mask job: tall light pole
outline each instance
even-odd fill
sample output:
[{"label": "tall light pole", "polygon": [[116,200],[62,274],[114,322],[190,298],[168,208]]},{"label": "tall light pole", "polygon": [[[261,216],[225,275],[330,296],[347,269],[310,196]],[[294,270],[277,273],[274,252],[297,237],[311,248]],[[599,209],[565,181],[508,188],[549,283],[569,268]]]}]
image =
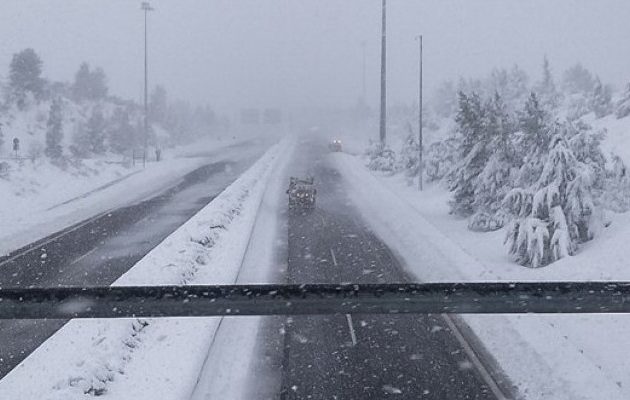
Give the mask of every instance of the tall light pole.
[{"label": "tall light pole", "polygon": [[151,6],[149,2],[141,2],[141,8],[144,12],[144,149],[143,166],[146,166],[147,153],[148,149],[149,124],[148,117],[148,45],[147,22],[147,17],[149,12],[155,10]]},{"label": "tall light pole", "polygon": [[382,30],[381,53],[381,87],[380,110],[380,140],[382,145],[384,146],[386,142],[386,0],[382,0]]},{"label": "tall light pole", "polygon": [[415,38],[419,41],[419,122],[418,120],[419,128],[419,162],[418,166],[419,170],[419,180],[418,187],[421,192],[423,188],[423,119],[423,46],[422,35],[420,35]]}]

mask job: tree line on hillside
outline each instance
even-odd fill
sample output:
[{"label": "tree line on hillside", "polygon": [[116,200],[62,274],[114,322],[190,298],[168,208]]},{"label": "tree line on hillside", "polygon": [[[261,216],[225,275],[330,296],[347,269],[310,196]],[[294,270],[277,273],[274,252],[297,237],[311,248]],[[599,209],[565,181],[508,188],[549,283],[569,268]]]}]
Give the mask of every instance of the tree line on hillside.
[{"label": "tree line on hillside", "polygon": [[[137,103],[110,95],[105,72],[102,68],[92,68],[85,62],[80,65],[71,83],[46,81],[42,76],[43,62],[34,50],[29,48],[14,54],[9,67],[8,81],[4,90],[4,99],[0,107],[0,116],[5,122],[4,131],[11,122],[11,115],[26,113],[35,108],[49,105],[45,118],[45,144],[43,150],[35,149],[28,150],[34,155],[40,152],[57,164],[63,164],[68,157],[85,158],[106,153],[128,154],[132,149],[142,146],[144,142],[143,119],[143,108]],[[187,102],[169,101],[166,90],[161,86],[156,86],[151,93],[149,105],[150,127],[149,144],[156,147],[186,142],[207,134],[216,128],[218,120],[213,110],[208,107],[194,107]],[[63,146],[64,135],[71,132],[70,143],[66,151]],[[154,128],[158,128],[167,133],[167,138],[160,138],[160,144]],[[0,153],[3,149],[5,140],[0,129]],[[68,114],[70,109],[76,110],[78,117]]]},{"label": "tree line on hillside", "polygon": [[[487,80],[461,80],[456,91],[450,82],[439,88],[430,118],[452,119],[453,130],[446,136],[426,148],[424,168],[428,179],[444,181],[452,195],[449,205],[451,213],[468,219],[469,230],[490,231],[505,227],[507,251],[515,261],[525,266],[540,267],[575,253],[582,244],[592,239],[602,224],[601,211],[603,206],[618,211],[628,211],[630,187],[625,166],[620,158],[612,155],[612,168],[607,168],[607,162],[600,145],[606,132],[594,130],[580,118],[592,112],[597,119],[614,113],[620,119],[630,114],[630,85],[617,103],[612,102],[612,90],[579,64],[567,70],[559,89],[555,84],[549,63],[545,57],[541,80],[530,86],[526,74],[516,66],[509,70],[494,70]],[[380,145],[374,145],[368,151],[368,166],[374,170],[401,171],[414,177],[418,172],[418,145],[415,133],[411,133],[398,153]]]}]

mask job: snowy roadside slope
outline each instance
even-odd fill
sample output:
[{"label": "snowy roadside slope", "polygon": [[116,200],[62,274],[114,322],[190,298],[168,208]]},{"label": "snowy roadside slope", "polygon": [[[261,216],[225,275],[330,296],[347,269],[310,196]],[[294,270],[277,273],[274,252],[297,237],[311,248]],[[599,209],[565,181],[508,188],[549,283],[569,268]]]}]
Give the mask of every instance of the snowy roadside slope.
[{"label": "snowy roadside slope", "polygon": [[[465,315],[464,319],[527,399],[571,400],[580,399],[630,399],[630,364],[627,359],[630,347],[626,337],[630,327],[630,317],[623,315],[565,315],[559,316],[521,315]],[[477,251],[474,243],[466,245],[459,236],[451,236],[448,224],[438,225],[431,223],[416,207],[413,197],[405,197],[405,187],[388,187],[386,178],[377,178],[366,169],[358,158],[342,154],[331,155],[346,183],[351,200],[356,204],[370,226],[399,257],[409,271],[417,276],[419,281],[481,281],[520,280],[524,275],[497,268],[500,264],[486,265],[487,247]],[[552,273],[549,280],[570,279],[570,275]],[[500,239],[492,244],[497,252],[503,252]],[[528,277],[532,280],[544,280],[540,275]],[[517,266],[514,270],[531,271]],[[506,268],[510,263],[504,259]]]},{"label": "snowy roadside slope", "polygon": [[[122,320],[73,320],[41,346],[0,382],[0,398],[38,399],[79,399],[101,394],[110,399],[181,399],[189,397],[220,318],[170,318],[166,319]],[[265,188],[280,159],[288,154],[288,143],[284,141],[273,147],[246,172],[208,205],[165,240],[117,281],[114,285],[181,284],[211,284],[234,283],[239,272]]]}]

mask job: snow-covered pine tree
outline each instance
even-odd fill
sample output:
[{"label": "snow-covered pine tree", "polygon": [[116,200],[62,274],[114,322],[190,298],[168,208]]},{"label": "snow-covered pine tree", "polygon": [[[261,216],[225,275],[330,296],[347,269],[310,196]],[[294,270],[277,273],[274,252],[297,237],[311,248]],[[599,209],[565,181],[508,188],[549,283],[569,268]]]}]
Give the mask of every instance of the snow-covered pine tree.
[{"label": "snow-covered pine tree", "polygon": [[493,69],[488,80],[486,92],[491,96],[498,93],[508,111],[511,112],[518,108],[525,99],[528,93],[528,77],[526,73],[515,64],[509,71],[505,69]]},{"label": "snow-covered pine tree", "polygon": [[487,147],[488,158],[482,171],[475,179],[475,193],[473,206],[475,213],[470,220],[468,226],[470,230],[485,231],[495,230],[504,226],[507,221],[507,217],[501,207],[502,201],[506,194],[515,184],[516,169],[520,164],[517,159],[513,141],[514,125],[510,118],[500,94],[496,93],[486,106],[485,121],[485,132],[489,139]]},{"label": "snow-covered pine tree", "polygon": [[606,177],[606,160],[601,148],[601,143],[605,136],[605,130],[594,132],[590,126],[581,121],[565,124],[566,130],[566,139],[571,150],[579,162],[584,164],[593,178],[593,185],[592,189],[598,193],[602,191]]},{"label": "snow-covered pine tree", "polygon": [[489,138],[485,129],[486,111],[478,94],[473,91],[470,95],[460,92],[458,96],[458,110],[455,119],[457,126],[457,133],[461,138],[458,151],[458,157],[461,161],[451,171],[448,176],[449,190],[454,193],[450,203],[451,213],[462,216],[471,216],[474,212],[475,190],[476,178],[482,171],[489,155],[488,150]]},{"label": "snow-covered pine tree", "polygon": [[55,98],[51,104],[47,125],[45,154],[54,161],[57,161],[61,159],[63,155],[63,150],[61,144],[63,137],[63,120],[61,99]]},{"label": "snow-covered pine tree", "polygon": [[72,136],[72,144],[68,147],[73,156],[79,158],[88,158],[90,151],[90,145],[88,135],[85,128],[85,123],[81,121],[74,126],[74,132]]},{"label": "snow-covered pine tree", "polygon": [[[548,159],[537,184],[538,192],[545,190],[557,192],[559,207],[567,221],[560,221],[555,214],[549,217],[555,228],[552,232],[552,254],[573,254],[578,245],[592,239],[591,218],[594,209],[594,205],[591,193],[591,189],[593,182],[593,175],[587,165],[579,161],[570,148],[565,138],[570,135],[571,126],[566,124],[559,127],[560,132],[554,137]],[[553,243],[553,239],[556,235],[557,228],[566,229],[570,243],[565,245],[561,239],[558,243]],[[554,246],[565,246],[564,249],[554,250]],[[536,212],[537,203],[534,199],[534,212]],[[561,232],[560,236],[566,234]]]},{"label": "snow-covered pine tree", "polygon": [[517,263],[535,268],[546,265],[568,255],[573,255],[580,244],[592,238],[592,216],[594,208],[591,192],[592,178],[587,167],[576,158],[565,139],[568,127],[564,126],[557,126],[555,135],[550,143],[550,150],[539,178],[530,189],[514,189],[505,198],[503,206],[514,218],[507,231],[506,240],[509,253]]},{"label": "snow-covered pine tree", "polygon": [[605,207],[611,210],[620,213],[630,211],[630,174],[623,160],[617,154],[611,154],[611,161],[612,167],[607,173],[604,193],[602,197],[602,202]]},{"label": "snow-covered pine tree", "polygon": [[518,179],[517,186],[526,188],[532,185],[539,177],[543,167],[544,157],[548,152],[551,135],[549,124],[549,114],[539,101],[536,93],[532,92],[525,104],[522,111],[518,112],[518,125],[519,131],[517,137],[514,165],[521,166]]},{"label": "snow-covered pine tree", "polygon": [[560,95],[556,88],[548,59],[545,55],[543,62],[542,80],[536,85],[535,90],[538,94],[540,102],[548,109],[554,109],[560,104]]},{"label": "snow-covered pine tree", "polygon": [[595,80],[592,75],[580,62],[565,71],[563,75],[563,90],[570,95],[575,94],[590,95],[593,91],[595,84]]},{"label": "snow-covered pine tree", "polygon": [[620,119],[630,115],[630,84],[627,84],[625,90],[620,99],[616,104],[615,108],[615,114],[618,119]]},{"label": "snow-covered pine tree", "polygon": [[75,75],[75,79],[72,88],[72,92],[76,100],[95,100],[104,99],[107,95],[108,89],[106,75],[102,68],[97,68],[91,71],[88,63],[83,62]]},{"label": "snow-covered pine tree", "polygon": [[116,108],[111,118],[109,134],[109,144],[112,151],[116,153],[123,154],[127,153],[128,154],[133,150],[134,144],[134,129],[130,119],[130,110],[123,108]]},{"label": "snow-covered pine tree", "polygon": [[368,168],[374,171],[394,172],[396,168],[396,156],[394,151],[388,146],[378,142],[372,142],[366,153],[368,157]]},{"label": "snow-covered pine tree", "polygon": [[533,197],[530,191],[520,188],[515,188],[510,191],[504,199],[503,204],[506,211],[514,217],[506,231],[505,243],[507,246],[508,252],[514,261],[522,265],[536,268],[547,264],[545,248],[548,246],[549,238],[549,233],[546,223],[540,219],[532,216]]},{"label": "snow-covered pine tree", "polygon": [[598,76],[595,80],[593,92],[591,100],[591,108],[595,114],[597,118],[601,118],[608,115],[612,112],[612,95],[610,87],[602,84],[602,83]]},{"label": "snow-covered pine tree", "polygon": [[13,55],[10,65],[9,78],[9,87],[13,98],[20,109],[24,109],[27,104],[28,95],[32,95],[35,99],[39,99],[43,96],[44,90],[44,81],[41,76],[43,62],[32,48],[27,48]]},{"label": "snow-covered pine tree", "polygon": [[510,108],[507,110],[514,110],[517,106],[520,107],[527,97],[529,93],[529,78],[526,72],[517,65],[515,63],[510,70],[508,76],[508,92],[503,102],[510,103]]},{"label": "snow-covered pine tree", "polygon": [[431,100],[432,107],[436,115],[443,118],[450,117],[456,108],[457,104],[457,94],[454,85],[451,81],[444,81],[436,90]]},{"label": "snow-covered pine tree", "polygon": [[103,113],[102,106],[96,105],[92,110],[90,117],[87,122],[86,129],[90,152],[97,154],[101,154],[105,152],[105,136],[106,122]]}]

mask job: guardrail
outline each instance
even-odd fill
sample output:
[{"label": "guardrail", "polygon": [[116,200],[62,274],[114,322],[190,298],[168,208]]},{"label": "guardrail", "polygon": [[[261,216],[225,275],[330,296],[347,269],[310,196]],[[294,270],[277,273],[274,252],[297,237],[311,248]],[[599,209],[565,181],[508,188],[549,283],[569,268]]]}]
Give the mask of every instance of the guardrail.
[{"label": "guardrail", "polygon": [[630,282],[560,282],[528,283],[440,283],[418,284],[343,284],[190,286],[100,287],[10,288],[0,290],[0,319],[126,318],[131,317],[190,317],[240,315],[376,314],[406,313],[425,314],[452,313],[456,314],[539,313],[630,313]]}]

